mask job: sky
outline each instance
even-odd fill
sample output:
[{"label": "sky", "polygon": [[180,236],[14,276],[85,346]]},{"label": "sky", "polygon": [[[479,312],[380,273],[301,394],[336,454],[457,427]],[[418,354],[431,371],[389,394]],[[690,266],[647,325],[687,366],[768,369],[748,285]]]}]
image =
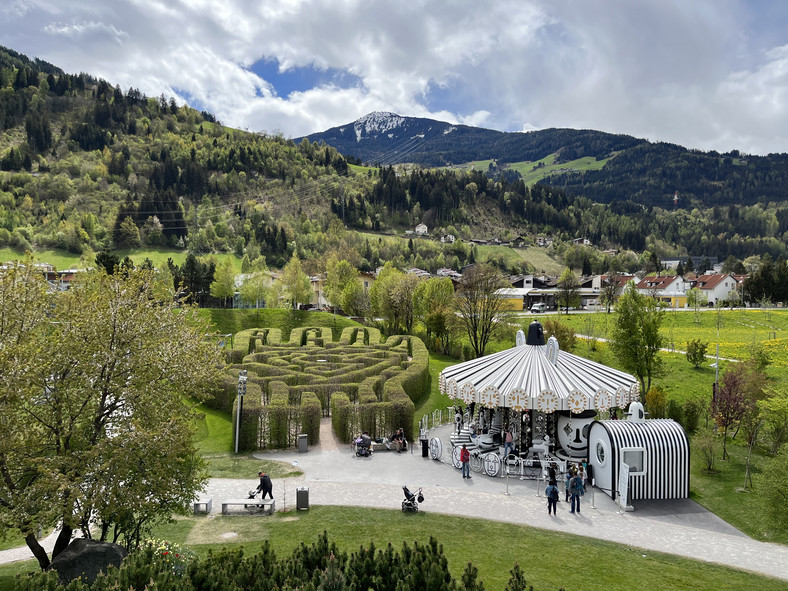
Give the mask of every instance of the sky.
[{"label": "sky", "polygon": [[688,148],[761,154],[788,152],[788,0],[775,0],[85,0],[2,0],[0,7],[0,44],[31,57],[39,57],[71,73],[87,72],[125,90],[133,86],[150,96],[171,95],[194,107],[212,112],[224,125],[296,138],[353,121],[374,110],[508,131],[525,131],[555,127],[591,129],[680,144]]}]

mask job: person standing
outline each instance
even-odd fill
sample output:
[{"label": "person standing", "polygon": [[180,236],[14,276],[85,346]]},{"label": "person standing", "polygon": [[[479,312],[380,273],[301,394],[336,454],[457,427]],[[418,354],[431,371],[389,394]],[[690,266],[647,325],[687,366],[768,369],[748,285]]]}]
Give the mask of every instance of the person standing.
[{"label": "person standing", "polygon": [[579,474],[575,474],[570,481],[571,502],[570,509],[570,513],[580,513],[580,500],[583,490],[582,479]]},{"label": "person standing", "polygon": [[504,459],[508,457],[513,450],[513,437],[511,429],[507,429],[505,433],[504,439],[505,443],[504,448]]},{"label": "person standing", "polygon": [[572,477],[572,470],[571,466],[567,466],[567,470],[564,476],[565,492],[565,502],[569,502],[570,496],[570,485]]},{"label": "person standing", "polygon": [[269,498],[273,499],[272,491],[273,487],[272,481],[269,475],[265,472],[260,471],[258,475],[260,479],[260,482],[257,488],[257,492],[262,492],[262,499],[266,498],[267,494]]},{"label": "person standing", "polygon": [[557,504],[559,497],[559,491],[555,480],[551,480],[545,490],[545,494],[547,498],[548,511],[548,515],[552,514],[554,517],[556,514],[556,510]]},{"label": "person standing", "polygon": [[547,473],[549,483],[550,482],[557,483],[556,466],[554,462],[551,462],[548,466]]},{"label": "person standing", "polygon": [[470,468],[469,464],[470,460],[470,453],[466,446],[467,445],[463,445],[460,452],[460,459],[462,467],[463,478],[471,479],[470,472]]}]

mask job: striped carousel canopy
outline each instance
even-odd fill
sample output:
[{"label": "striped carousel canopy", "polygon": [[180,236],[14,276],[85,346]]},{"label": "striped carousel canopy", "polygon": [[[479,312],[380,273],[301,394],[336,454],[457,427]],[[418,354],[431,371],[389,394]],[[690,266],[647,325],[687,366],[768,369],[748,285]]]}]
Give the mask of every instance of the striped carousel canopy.
[{"label": "striped carousel canopy", "polygon": [[517,346],[501,352],[454,365],[443,370],[440,375],[440,390],[451,398],[492,408],[500,406],[520,410],[534,409],[549,412],[563,410],[578,414],[586,410],[604,411],[614,406],[625,407],[638,396],[638,381],[634,376],[561,350],[556,339],[552,336],[545,346],[541,324],[535,322],[530,325],[528,339],[523,338],[522,331],[518,331]]}]

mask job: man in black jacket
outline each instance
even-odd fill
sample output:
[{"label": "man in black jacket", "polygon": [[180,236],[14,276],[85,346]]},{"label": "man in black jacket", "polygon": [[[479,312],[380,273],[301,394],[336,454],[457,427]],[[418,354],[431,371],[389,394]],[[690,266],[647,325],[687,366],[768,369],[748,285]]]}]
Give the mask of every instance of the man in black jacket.
[{"label": "man in black jacket", "polygon": [[257,474],[260,478],[260,483],[257,488],[257,492],[262,492],[262,499],[265,499],[267,494],[272,500],[273,498],[272,491],[273,487],[271,477],[266,473],[261,471]]}]

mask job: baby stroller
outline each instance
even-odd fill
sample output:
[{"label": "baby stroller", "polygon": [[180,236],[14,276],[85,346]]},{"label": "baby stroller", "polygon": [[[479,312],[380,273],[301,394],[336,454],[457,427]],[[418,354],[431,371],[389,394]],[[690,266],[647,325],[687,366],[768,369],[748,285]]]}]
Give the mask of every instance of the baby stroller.
[{"label": "baby stroller", "polygon": [[422,488],[420,487],[416,493],[411,492],[406,485],[402,486],[405,498],[402,502],[402,512],[418,512],[419,503],[424,502],[424,497],[422,493]]},{"label": "baby stroller", "polygon": [[355,440],[356,448],[355,453],[357,457],[371,457],[372,453],[371,440],[372,439],[359,437]]}]

